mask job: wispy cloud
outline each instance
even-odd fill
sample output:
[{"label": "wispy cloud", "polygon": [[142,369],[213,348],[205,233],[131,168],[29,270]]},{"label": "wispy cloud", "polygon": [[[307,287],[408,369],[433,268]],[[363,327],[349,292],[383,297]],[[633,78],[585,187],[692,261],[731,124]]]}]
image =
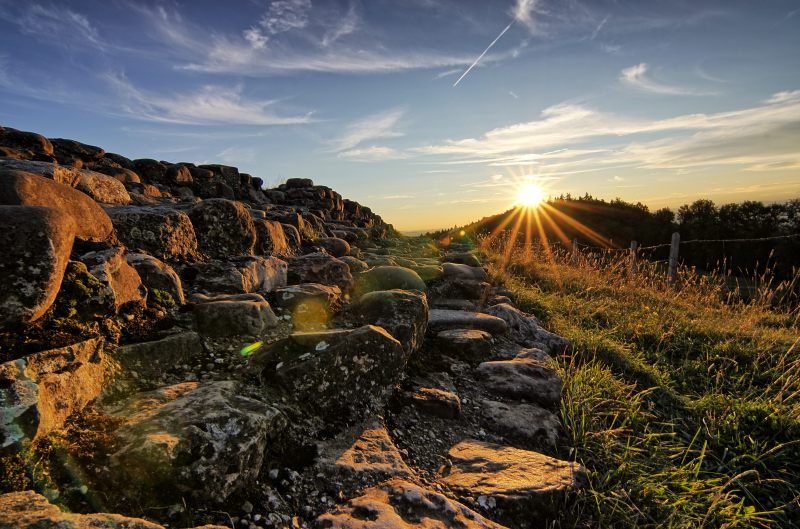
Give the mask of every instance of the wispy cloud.
[{"label": "wispy cloud", "polygon": [[87,45],[101,50],[107,47],[101,38],[96,27],[92,24],[87,16],[71,9],[66,6],[53,4],[45,5],[37,3],[26,3],[12,4],[0,4],[0,18],[16,24],[20,32],[39,40],[56,41],[62,46],[81,45]]},{"label": "wispy cloud", "polygon": [[606,15],[596,27],[592,33],[589,40],[595,40],[605,26],[608,21],[610,17],[610,15]]},{"label": "wispy cloud", "polygon": [[356,9],[356,4],[352,3],[344,17],[336,23],[329,29],[325,33],[320,44],[324,47],[328,47],[341,38],[354,33],[359,27],[361,20]]},{"label": "wispy cloud", "polygon": [[256,158],[256,151],[254,148],[246,147],[233,146],[225,149],[216,154],[216,158],[230,165],[237,165],[254,161]]},{"label": "wispy cloud", "polygon": [[283,116],[274,112],[275,100],[266,100],[252,99],[245,96],[241,87],[204,86],[200,90],[187,94],[160,95],[137,88],[124,75],[109,73],[104,76],[123,102],[121,108],[129,116],[156,122],[180,124],[209,125],[229,124],[242,125],[289,125],[307,123],[311,121],[310,114],[290,116]]},{"label": "wispy cloud", "polygon": [[704,92],[679,86],[666,84],[653,79],[648,75],[649,67],[647,63],[642,63],[623,69],[620,75],[620,80],[627,85],[641,91],[658,94],[671,95],[692,95],[696,96],[705,95],[715,95],[710,92]]},{"label": "wispy cloud", "polygon": [[345,160],[359,162],[375,162],[391,160],[405,159],[408,155],[393,148],[382,146],[369,146],[369,147],[346,150],[338,153],[337,157]]},{"label": "wispy cloud", "polygon": [[403,136],[402,132],[395,129],[406,112],[402,109],[392,109],[387,111],[370,115],[350,123],[339,136],[329,141],[330,147],[329,151],[336,152],[351,150],[362,143],[368,141],[379,139],[397,138]]}]

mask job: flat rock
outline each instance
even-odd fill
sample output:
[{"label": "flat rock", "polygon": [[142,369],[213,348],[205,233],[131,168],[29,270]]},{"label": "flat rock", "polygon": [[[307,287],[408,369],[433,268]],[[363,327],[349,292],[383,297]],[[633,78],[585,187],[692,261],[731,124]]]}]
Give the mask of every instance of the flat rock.
[{"label": "flat rock", "polygon": [[137,343],[120,346],[117,351],[115,357],[127,370],[136,372],[137,376],[147,379],[154,379],[171,369],[189,362],[203,353],[203,345],[200,337],[197,332],[188,331],[177,333],[155,341]]},{"label": "flat rock", "polygon": [[517,403],[508,403],[490,400],[484,400],[481,404],[481,413],[484,425],[489,429],[511,440],[523,443],[525,447],[554,453],[561,428],[559,418],[554,414],[536,405]]},{"label": "flat rock", "polygon": [[487,519],[460,503],[434,491],[428,490],[410,482],[396,478],[376,487],[367,489],[362,496],[356,498],[317,519],[317,526],[326,529],[486,529],[504,529],[502,526]]},{"label": "flat rock", "polygon": [[3,287],[0,291],[0,326],[30,323],[43,315],[55,300],[62,282],[72,248],[76,227],[72,217],[56,210],[43,207],[13,206],[0,206],[0,275],[2,275]]},{"label": "flat rock", "polygon": [[514,399],[519,399],[539,403],[545,406],[554,406],[560,401],[562,382],[556,371],[549,362],[545,362],[528,358],[519,358],[512,360],[506,360],[483,362],[476,369],[476,375],[487,390],[496,394]]},{"label": "flat rock", "polygon": [[470,359],[478,359],[487,357],[489,355],[493,340],[491,334],[485,331],[473,329],[450,329],[436,333],[435,342],[443,352],[458,357],[464,357]]},{"label": "flat rock", "polygon": [[428,329],[435,332],[452,329],[472,329],[483,330],[492,334],[501,334],[507,331],[507,323],[498,317],[480,313],[443,309],[431,309],[429,313]]},{"label": "flat rock", "polygon": [[568,492],[582,487],[586,480],[585,470],[578,464],[560,460],[535,452],[473,440],[465,440],[452,447],[448,453],[452,464],[447,475],[441,477],[441,482],[463,497],[475,498],[485,508],[497,515],[500,520],[509,522],[513,520],[526,527],[541,527],[544,521],[554,513]]},{"label": "flat rock", "polygon": [[486,308],[483,312],[503,319],[508,324],[509,330],[507,336],[521,345],[527,347],[538,347],[552,354],[561,354],[571,345],[568,340],[542,328],[537,319],[506,303],[502,303]]},{"label": "flat rock", "polygon": [[270,292],[287,285],[287,274],[288,266],[286,262],[276,257],[248,256],[243,256],[224,261],[216,260],[192,265],[184,272],[184,276],[194,289],[212,293],[243,294],[247,293]]},{"label": "flat rock", "polygon": [[202,335],[215,337],[238,336],[257,336],[278,325],[278,320],[267,301],[260,294],[241,294],[237,295],[223,295],[213,296],[195,295],[192,299],[195,303],[193,312],[197,330]]}]

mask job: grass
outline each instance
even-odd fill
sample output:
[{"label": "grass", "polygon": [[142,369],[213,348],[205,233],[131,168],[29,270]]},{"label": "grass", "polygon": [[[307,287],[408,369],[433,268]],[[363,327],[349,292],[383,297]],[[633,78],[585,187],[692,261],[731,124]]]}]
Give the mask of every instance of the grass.
[{"label": "grass", "polygon": [[483,246],[491,273],[510,287],[520,308],[541,317],[550,329],[572,340],[573,348],[558,360],[564,383],[561,413],[569,456],[588,467],[592,483],[556,521],[553,527],[800,527],[800,346],[798,342],[798,311],[774,309],[775,289],[765,289],[747,304],[723,288],[724,278],[699,275],[691,270],[680,270],[677,285],[669,285],[656,265],[641,262],[639,273],[630,275],[627,255],[582,258],[577,264],[565,252],[546,259],[546,252],[507,248],[498,242]]}]

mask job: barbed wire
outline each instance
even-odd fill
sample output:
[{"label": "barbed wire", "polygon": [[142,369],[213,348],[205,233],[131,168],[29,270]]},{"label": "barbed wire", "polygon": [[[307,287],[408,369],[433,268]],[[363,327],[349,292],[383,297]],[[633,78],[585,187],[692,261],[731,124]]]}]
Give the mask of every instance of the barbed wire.
[{"label": "barbed wire", "polygon": [[[756,238],[726,239],[696,239],[680,241],[681,245],[685,244],[708,243],[729,243],[756,242],[787,239],[794,238],[800,238],[800,233],[794,234]],[[605,251],[624,252],[630,252],[629,248],[606,248],[577,242],[579,247],[588,248]],[[652,250],[654,249],[670,247],[672,243],[665,243],[656,245],[637,247],[636,251]]]}]

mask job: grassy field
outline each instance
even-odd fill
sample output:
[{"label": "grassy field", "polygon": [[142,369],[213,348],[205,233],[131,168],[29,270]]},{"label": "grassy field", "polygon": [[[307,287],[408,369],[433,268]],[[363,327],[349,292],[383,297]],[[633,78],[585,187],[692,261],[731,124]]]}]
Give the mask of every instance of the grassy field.
[{"label": "grassy field", "polygon": [[575,347],[558,360],[564,381],[561,415],[565,428],[565,445],[573,447],[570,456],[591,470],[591,485],[553,526],[565,527],[800,527],[800,350],[797,311],[778,311],[761,303],[735,304],[721,301],[720,282],[683,271],[675,289],[643,264],[641,273],[629,277],[625,255],[616,263],[573,262],[565,255],[547,259],[544,251],[507,250],[500,244],[484,248],[489,269],[513,291],[519,307],[540,317],[549,329],[570,339]]}]

